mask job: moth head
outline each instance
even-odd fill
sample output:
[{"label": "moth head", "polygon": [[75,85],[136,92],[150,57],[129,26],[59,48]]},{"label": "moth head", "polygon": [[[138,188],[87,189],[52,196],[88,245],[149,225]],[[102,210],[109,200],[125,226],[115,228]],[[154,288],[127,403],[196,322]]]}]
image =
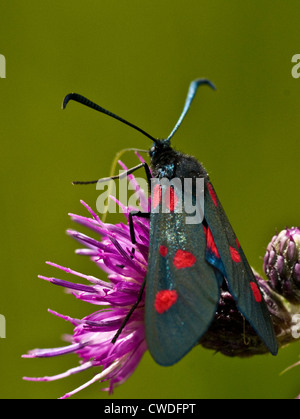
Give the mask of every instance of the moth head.
[{"label": "moth head", "polygon": [[149,151],[149,155],[152,160],[156,155],[157,155],[171,148],[170,143],[170,139],[168,138],[166,139],[158,139],[154,141],[152,146]]}]

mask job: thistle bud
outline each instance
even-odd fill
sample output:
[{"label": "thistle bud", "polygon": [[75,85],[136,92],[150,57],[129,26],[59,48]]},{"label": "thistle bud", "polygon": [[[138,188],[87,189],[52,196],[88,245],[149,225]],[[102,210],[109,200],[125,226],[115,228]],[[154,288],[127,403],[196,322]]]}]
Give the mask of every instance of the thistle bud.
[{"label": "thistle bud", "polygon": [[[268,350],[262,341],[249,323],[239,311],[233,298],[223,284],[219,303],[215,317],[207,332],[201,339],[200,344],[207,349],[212,349],[225,355],[230,356],[248,357],[254,355],[268,353]],[[267,281],[260,277],[258,273],[253,270],[255,276],[272,319],[273,324],[279,347],[287,344],[296,339],[291,334],[292,320],[292,314],[283,303],[279,295],[271,289]]]},{"label": "thistle bud", "polygon": [[277,235],[274,236],[268,246],[264,259],[264,271],[268,278],[268,284],[275,292],[282,296],[291,303],[296,304],[300,304],[300,229],[297,227],[293,227],[282,231]]}]

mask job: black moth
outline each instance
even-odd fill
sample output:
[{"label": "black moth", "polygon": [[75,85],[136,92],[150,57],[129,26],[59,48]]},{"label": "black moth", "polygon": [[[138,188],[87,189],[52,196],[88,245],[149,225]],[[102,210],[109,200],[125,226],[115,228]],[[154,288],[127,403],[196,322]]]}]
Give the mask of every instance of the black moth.
[{"label": "black moth", "polygon": [[[114,343],[140,300],[146,283],[145,323],[147,344],[150,352],[156,362],[165,366],[175,364],[196,345],[207,330],[215,315],[220,295],[220,289],[223,283],[232,295],[240,312],[251,325],[271,353],[276,356],[278,348],[272,322],[266,305],[254,275],[204,168],[194,157],[175,151],[170,144],[170,140],[186,115],[199,85],[205,84],[214,87],[210,80],[199,79],[191,82],[184,108],[177,123],[167,139],[157,140],[143,130],[76,93],[71,93],[65,97],[63,104],[64,109],[69,101],[73,100],[113,117],[139,131],[152,140],[153,145],[149,152],[151,163],[151,171],[145,162],[123,173],[124,177],[141,167],[145,168],[149,183],[153,186],[151,191],[152,207],[150,213],[137,212],[130,214],[130,224],[133,249],[131,256],[134,257],[135,237],[132,220],[133,216],[150,218],[150,238],[147,274],[141,288],[138,300],[131,309],[113,340]],[[189,204],[202,209],[201,222],[193,223],[186,222],[190,212],[186,210]],[[197,179],[202,182],[202,204],[197,193]],[[186,179],[192,179],[188,194],[182,187]],[[97,183],[93,181],[75,183]],[[163,210],[168,206],[168,211]]]}]

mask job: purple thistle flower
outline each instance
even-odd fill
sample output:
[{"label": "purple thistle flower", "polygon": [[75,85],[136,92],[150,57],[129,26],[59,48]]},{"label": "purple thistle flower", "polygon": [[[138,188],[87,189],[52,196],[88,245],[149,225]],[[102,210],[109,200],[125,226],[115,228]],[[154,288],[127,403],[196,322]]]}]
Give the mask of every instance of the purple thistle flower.
[{"label": "purple thistle flower", "polygon": [[[53,381],[95,367],[102,367],[102,371],[80,387],[64,395],[63,398],[67,398],[93,383],[99,381],[109,381],[109,388],[104,389],[111,393],[115,387],[123,383],[134,371],[147,348],[145,339],[144,316],[144,296],[126,324],[115,344],[111,342],[133,304],[137,301],[141,285],[147,270],[147,262],[149,243],[149,220],[140,220],[135,217],[133,221],[137,243],[135,247],[134,259],[131,258],[132,247],[129,226],[121,223],[115,225],[102,222],[98,216],[85,203],[81,201],[90,213],[90,218],[72,214],[71,218],[76,222],[96,232],[101,236],[100,241],[72,230],[68,230],[68,234],[86,247],[78,250],[75,253],[89,256],[100,268],[108,274],[108,281],[104,281],[95,277],[82,274],[71,269],[50,262],[46,263],[88,281],[89,285],[70,282],[53,277],[38,276],[52,283],[69,289],[76,298],[97,305],[106,307],[81,319],[72,318],[49,310],[52,314],[70,322],[74,327],[74,331],[70,345],[52,349],[36,349],[29,352],[24,358],[33,358],[50,357],[72,353],[76,353],[81,359],[81,365],[65,372],[53,376],[36,378],[24,377],[27,381]],[[139,195],[141,205],[144,211],[148,211],[148,202],[143,192],[138,186],[132,174],[130,180]],[[132,209],[125,206],[112,197],[122,209],[128,223],[128,214]]]}]

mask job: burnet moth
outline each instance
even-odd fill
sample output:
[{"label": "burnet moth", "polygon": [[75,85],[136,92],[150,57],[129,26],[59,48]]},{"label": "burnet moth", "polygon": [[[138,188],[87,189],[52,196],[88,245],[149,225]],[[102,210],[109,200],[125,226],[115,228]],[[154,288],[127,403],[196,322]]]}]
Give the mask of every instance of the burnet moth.
[{"label": "burnet moth", "polygon": [[[134,212],[130,214],[129,219],[133,246],[131,257],[134,257],[134,246],[136,242],[132,220],[132,216],[150,218],[150,236],[147,274],[140,291],[138,301],[131,309],[113,340],[115,342],[133,311],[139,303],[146,283],[145,306],[145,322],[147,345],[154,360],[161,365],[168,366],[177,362],[195,346],[208,329],[215,315],[219,300],[221,287],[226,287],[235,300],[238,309],[250,324],[272,354],[276,355],[278,350],[276,338],[269,312],[255,277],[232,228],[204,167],[193,157],[174,150],[169,143],[183,120],[200,85],[207,85],[214,89],[214,85],[208,79],[199,79],[191,82],[183,110],[174,128],[167,139],[156,139],[140,128],[76,93],[71,93],[65,97],[63,104],[64,109],[69,101],[73,100],[106,114],[134,128],[153,141],[149,154],[151,162],[150,169],[145,162],[125,172],[121,175],[127,176],[143,166],[151,186],[151,213]],[[203,212],[197,222],[187,222],[191,212],[191,207]],[[185,190],[187,178],[191,180],[187,191]],[[197,189],[198,181],[202,184],[202,189]],[[241,321],[241,336],[243,333],[243,325]],[[97,183],[94,181],[78,183]],[[120,178],[120,175],[109,178]]]}]

